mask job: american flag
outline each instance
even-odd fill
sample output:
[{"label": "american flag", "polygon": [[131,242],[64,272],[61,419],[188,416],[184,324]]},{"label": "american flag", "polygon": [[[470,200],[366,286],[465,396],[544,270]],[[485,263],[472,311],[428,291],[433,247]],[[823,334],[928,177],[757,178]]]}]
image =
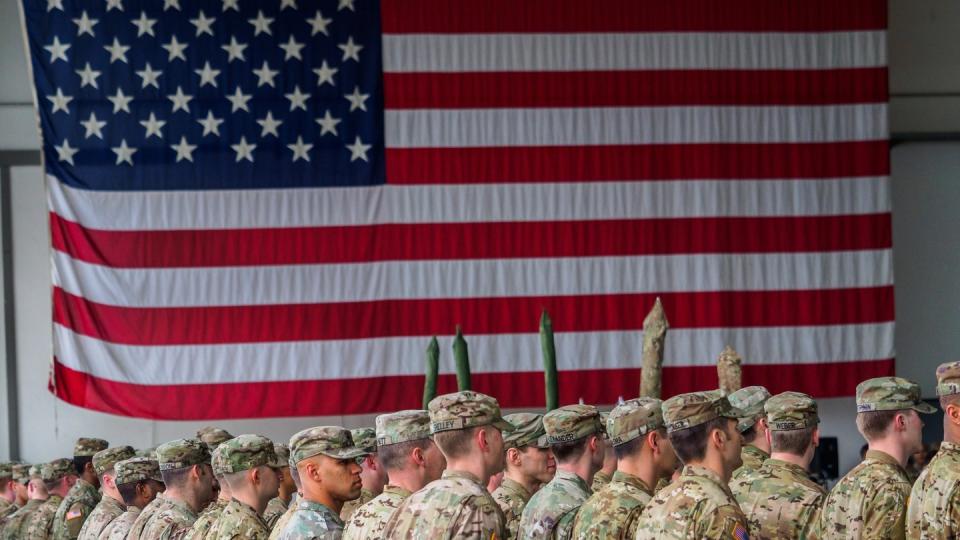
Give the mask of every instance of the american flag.
[{"label": "american flag", "polygon": [[353,414],[417,407],[421,396],[425,348],[431,335],[442,336],[440,393],[454,389],[449,337],[460,323],[470,342],[474,388],[496,396],[504,407],[542,406],[544,393],[537,327],[541,310],[548,310],[556,328],[561,402],[611,403],[638,390],[642,319],[659,295],[670,320],[663,384],[665,395],[716,386],[715,358],[728,343],[744,356],[744,382],[826,396],[851,395],[858,380],[893,373],[893,289],[887,129],[886,6],[885,1],[628,0],[588,3],[577,0],[22,0],[44,148],[52,245],[55,360],[51,387],[61,399],[80,406],[128,416],[177,419]]}]

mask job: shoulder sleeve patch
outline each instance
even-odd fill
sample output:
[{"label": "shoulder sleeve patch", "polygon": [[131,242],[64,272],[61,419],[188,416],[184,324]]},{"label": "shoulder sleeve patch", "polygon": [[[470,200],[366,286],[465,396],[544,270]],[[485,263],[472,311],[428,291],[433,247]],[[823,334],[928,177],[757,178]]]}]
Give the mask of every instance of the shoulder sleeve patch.
[{"label": "shoulder sleeve patch", "polygon": [[736,540],[749,540],[749,535],[747,530],[739,521],[734,521],[731,525],[729,530],[732,538]]}]

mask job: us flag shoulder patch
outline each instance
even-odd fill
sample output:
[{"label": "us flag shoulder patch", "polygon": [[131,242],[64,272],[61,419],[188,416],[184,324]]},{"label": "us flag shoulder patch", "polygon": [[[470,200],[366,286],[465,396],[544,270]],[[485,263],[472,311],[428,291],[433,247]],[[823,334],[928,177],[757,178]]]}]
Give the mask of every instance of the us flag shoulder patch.
[{"label": "us flag shoulder patch", "polygon": [[747,530],[741,523],[735,522],[732,527],[731,532],[732,537],[736,540],[749,540],[749,535]]}]

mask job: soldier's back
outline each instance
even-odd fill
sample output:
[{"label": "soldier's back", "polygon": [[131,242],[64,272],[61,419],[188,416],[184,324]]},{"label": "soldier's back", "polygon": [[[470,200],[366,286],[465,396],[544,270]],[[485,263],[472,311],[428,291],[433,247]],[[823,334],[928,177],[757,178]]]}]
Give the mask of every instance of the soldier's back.
[{"label": "soldier's back", "polygon": [[384,531],[389,520],[411,494],[411,492],[397,486],[386,485],[382,493],[367,503],[357,508],[345,525],[343,536],[344,540],[378,540],[384,538]]},{"label": "soldier's back", "polygon": [[166,504],[159,508],[145,524],[138,540],[163,540],[183,538],[195,522],[198,516],[186,503],[178,499],[166,498]]},{"label": "soldier's back", "polygon": [[78,479],[64,498],[56,512],[53,524],[53,540],[75,540],[86,520],[101,500],[101,496],[97,488],[82,479]]},{"label": "soldier's back", "polygon": [[594,476],[591,486],[591,491],[595,493],[599,491],[605,487],[610,483],[612,479],[612,475],[606,473],[602,471],[598,471]]},{"label": "soldier's back", "polygon": [[140,540],[143,532],[146,526],[153,517],[166,506],[167,500],[163,493],[159,493],[155,499],[142,509],[131,526],[126,537],[127,540]]},{"label": "soldier's back", "polygon": [[558,469],[553,479],[533,495],[523,511],[518,532],[518,538],[527,539],[552,538],[564,539],[570,537],[576,512],[592,493],[586,482],[574,473]]},{"label": "soldier's back", "polygon": [[111,522],[101,533],[98,540],[125,540],[130,530],[137,518],[140,514],[141,510],[134,506],[129,506],[127,510],[116,519]]},{"label": "soldier's back", "polygon": [[943,442],[939,451],[920,475],[913,487],[910,495],[906,521],[906,533],[908,538],[941,539],[951,539],[960,538],[960,444]]},{"label": "soldier's back", "polygon": [[349,520],[350,517],[356,509],[370,501],[375,497],[370,490],[363,488],[358,498],[345,502],[341,510],[340,515],[341,520],[345,523]]},{"label": "soldier's back", "polygon": [[765,461],[769,456],[766,452],[750,444],[745,444],[742,448],[741,453],[742,465],[734,471],[731,477],[731,483],[739,479],[742,475],[759,470]]},{"label": "soldier's back", "polygon": [[200,513],[197,519],[191,527],[189,532],[186,533],[185,540],[203,540],[207,538],[215,538],[211,534],[214,525],[220,517],[230,501],[218,498]]},{"label": "soldier's back", "polygon": [[125,511],[125,506],[118,501],[108,496],[104,496],[86,519],[79,531],[78,540],[97,540],[105,528]]},{"label": "soldier's back", "polygon": [[906,473],[896,460],[885,453],[870,450],[863,461],[851,470],[831,491],[825,500],[817,531],[820,538],[837,540],[879,538],[897,540],[905,538],[905,522],[907,501],[911,488]]},{"label": "soldier's back", "polygon": [[652,491],[640,478],[617,471],[605,488],[593,494],[580,508],[574,521],[572,537],[578,540],[589,539],[603,540],[608,539],[627,539],[632,540],[635,536],[638,520],[645,506],[652,499]]},{"label": "soldier's back", "polygon": [[760,469],[746,473],[731,483],[731,489],[749,523],[750,538],[775,540],[791,538],[808,538],[813,535],[826,494],[824,489],[812,480],[803,468],[780,460],[768,459]]},{"label": "soldier's back", "polygon": [[275,497],[269,501],[267,506],[264,511],[263,518],[268,528],[272,530],[281,517],[285,514],[290,505],[278,497]]},{"label": "soldier's back", "polygon": [[531,494],[520,484],[510,478],[505,477],[499,487],[493,492],[492,497],[500,508],[504,516],[507,539],[512,539],[517,537],[521,517],[523,511],[531,496]]},{"label": "soldier's back", "polygon": [[290,504],[288,508],[284,513],[271,528],[271,532],[268,540],[276,540],[279,538],[280,534],[289,522],[295,512],[297,507],[297,503]]},{"label": "soldier's back", "polygon": [[499,507],[478,479],[467,473],[447,469],[441,477],[407,498],[385,527],[384,537],[399,540],[411,540],[423,538],[464,540],[473,538],[486,540],[494,537],[504,538],[504,519]]},{"label": "soldier's back", "polygon": [[270,532],[266,524],[256,510],[241,501],[234,499],[224,509],[217,523],[217,533],[214,540],[267,540]]},{"label": "soldier's back", "polygon": [[28,520],[31,514],[37,510],[42,505],[43,501],[36,499],[30,499],[23,507],[19,509],[7,518],[0,534],[0,539],[5,540],[17,540],[23,537],[24,530],[23,526]]},{"label": "soldier's back", "polygon": [[27,519],[21,528],[22,540],[47,540],[52,538],[53,530],[53,522],[58,508],[63,499],[58,495],[51,495],[48,499],[41,504]]},{"label": "soldier's back", "polygon": [[297,503],[288,521],[276,537],[281,540],[306,540],[310,539],[329,540],[336,540],[341,539],[344,525],[336,512],[322,504],[301,498]]},{"label": "soldier's back", "polygon": [[728,487],[716,473],[703,467],[689,465],[684,467],[680,478],[655,495],[647,505],[639,518],[636,540],[646,540],[705,538],[745,538],[748,534],[747,521]]}]

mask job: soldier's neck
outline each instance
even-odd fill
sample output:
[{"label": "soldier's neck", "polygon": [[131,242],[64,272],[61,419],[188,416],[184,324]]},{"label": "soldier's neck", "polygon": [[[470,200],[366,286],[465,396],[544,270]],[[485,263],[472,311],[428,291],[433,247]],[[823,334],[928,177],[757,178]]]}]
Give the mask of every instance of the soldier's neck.
[{"label": "soldier's neck", "polygon": [[402,488],[412,493],[420,490],[428,483],[423,474],[419,474],[421,470],[412,466],[404,470],[388,470],[388,484]]},{"label": "soldier's neck", "polygon": [[447,470],[453,471],[466,472],[477,478],[481,483],[485,484],[491,475],[498,471],[489,471],[484,463],[483,455],[472,453],[462,458],[452,459],[447,459]]},{"label": "soldier's neck", "polygon": [[811,452],[810,457],[797,455],[795,454],[783,452],[772,452],[769,456],[773,459],[789,463],[798,466],[807,471],[812,458],[812,454]]},{"label": "soldier's neck", "polygon": [[504,479],[509,479],[520,485],[531,495],[537,491],[541,483],[537,478],[524,475],[521,470],[512,467],[508,467],[504,475]]},{"label": "soldier's neck", "polygon": [[599,469],[595,468],[591,461],[589,451],[586,451],[579,460],[563,463],[557,462],[557,470],[565,471],[576,475],[582,479],[588,486],[592,484],[594,476]]},{"label": "soldier's neck", "polygon": [[634,455],[627,456],[622,459],[618,460],[617,471],[639,478],[651,491],[656,487],[658,480],[655,460],[651,452],[635,452]]}]

